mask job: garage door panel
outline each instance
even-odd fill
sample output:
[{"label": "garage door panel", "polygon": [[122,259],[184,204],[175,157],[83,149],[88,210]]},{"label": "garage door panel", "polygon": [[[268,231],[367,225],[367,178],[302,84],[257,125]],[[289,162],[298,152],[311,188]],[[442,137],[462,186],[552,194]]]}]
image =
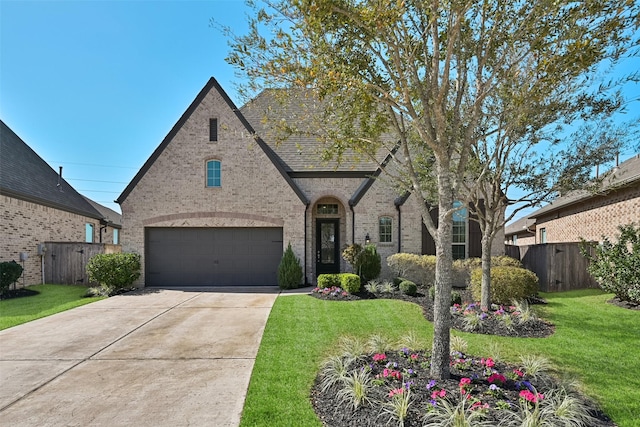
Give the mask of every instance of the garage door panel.
[{"label": "garage door panel", "polygon": [[234,286],[277,285],[277,268],[283,252],[282,237],[282,228],[148,228],[145,233],[146,249],[146,286]]}]

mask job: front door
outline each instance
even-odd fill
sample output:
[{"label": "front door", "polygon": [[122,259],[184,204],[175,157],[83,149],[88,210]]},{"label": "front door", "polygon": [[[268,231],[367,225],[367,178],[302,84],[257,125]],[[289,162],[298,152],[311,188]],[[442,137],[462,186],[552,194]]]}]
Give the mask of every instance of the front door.
[{"label": "front door", "polygon": [[320,274],[335,273],[340,273],[340,257],[339,250],[340,246],[339,237],[339,219],[316,219],[316,276]]}]

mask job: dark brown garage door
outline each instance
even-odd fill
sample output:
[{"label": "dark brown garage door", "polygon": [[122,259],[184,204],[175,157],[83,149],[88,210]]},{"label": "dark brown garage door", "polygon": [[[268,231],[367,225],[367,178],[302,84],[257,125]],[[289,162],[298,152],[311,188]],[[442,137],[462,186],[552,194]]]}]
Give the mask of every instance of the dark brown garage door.
[{"label": "dark brown garage door", "polygon": [[282,228],[147,228],[145,232],[146,250],[145,286],[254,286],[277,285],[277,269],[283,253],[283,235]]}]

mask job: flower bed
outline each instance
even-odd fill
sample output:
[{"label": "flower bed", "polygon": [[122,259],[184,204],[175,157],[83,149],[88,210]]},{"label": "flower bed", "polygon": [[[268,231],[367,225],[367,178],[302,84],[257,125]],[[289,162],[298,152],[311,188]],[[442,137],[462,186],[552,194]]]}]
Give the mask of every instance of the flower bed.
[{"label": "flower bed", "polygon": [[336,427],[396,425],[408,427],[453,425],[445,421],[456,414],[470,423],[457,425],[517,426],[526,425],[543,425],[602,426],[615,426],[612,422],[589,401],[567,385],[561,385],[545,372],[546,365],[542,359],[524,358],[519,366],[505,364],[489,358],[474,358],[458,352],[451,352],[451,379],[435,380],[429,377],[430,353],[403,348],[396,351],[388,351],[357,356],[346,353],[330,360],[317,378],[311,393],[313,407],[324,425]]}]

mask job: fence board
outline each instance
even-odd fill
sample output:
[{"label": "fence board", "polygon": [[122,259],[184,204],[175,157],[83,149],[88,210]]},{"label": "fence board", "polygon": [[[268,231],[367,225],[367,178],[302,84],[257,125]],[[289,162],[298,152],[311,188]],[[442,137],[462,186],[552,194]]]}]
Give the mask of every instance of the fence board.
[{"label": "fence board", "polygon": [[64,284],[79,284],[90,285],[86,270],[86,266],[90,258],[96,254],[107,253],[117,253],[121,252],[121,246],[112,244],[94,243],[72,242],[45,242],[46,249],[44,259],[44,269],[45,283]]},{"label": "fence board", "polygon": [[520,260],[526,268],[536,273],[540,281],[540,290],[546,292],[555,292],[589,288],[599,288],[598,284],[587,271],[589,262],[580,252],[580,242],[568,242],[564,243],[553,243],[517,246],[506,245],[506,254]]}]

